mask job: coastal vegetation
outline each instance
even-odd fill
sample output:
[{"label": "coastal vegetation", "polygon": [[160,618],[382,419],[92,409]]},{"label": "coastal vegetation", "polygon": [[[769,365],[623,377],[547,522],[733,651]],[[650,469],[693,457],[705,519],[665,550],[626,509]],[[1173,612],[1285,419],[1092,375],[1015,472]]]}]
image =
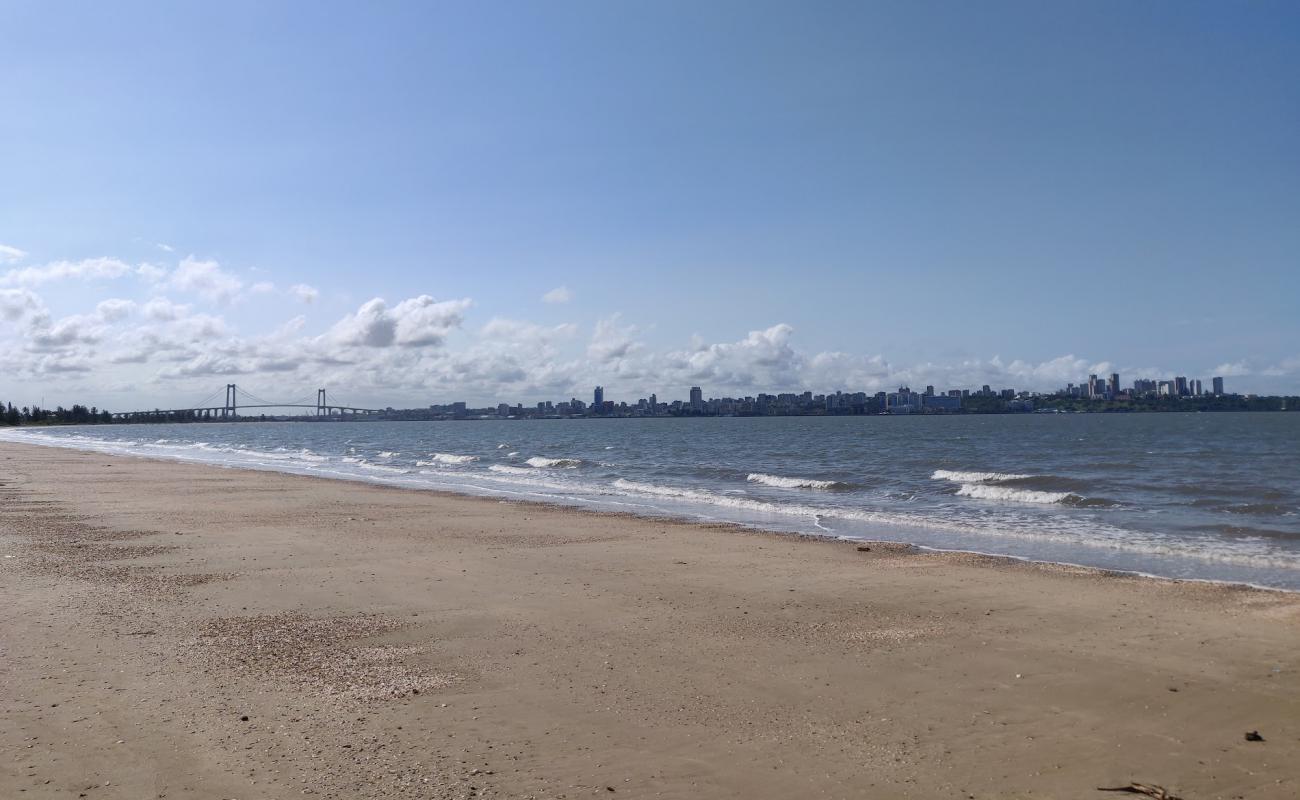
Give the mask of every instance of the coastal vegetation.
[{"label": "coastal vegetation", "polygon": [[11,403],[0,403],[0,425],[10,426],[27,425],[71,424],[108,424],[113,421],[110,411],[74,404],[70,409],[59,406],[54,409],[47,409],[36,406],[18,408]]}]

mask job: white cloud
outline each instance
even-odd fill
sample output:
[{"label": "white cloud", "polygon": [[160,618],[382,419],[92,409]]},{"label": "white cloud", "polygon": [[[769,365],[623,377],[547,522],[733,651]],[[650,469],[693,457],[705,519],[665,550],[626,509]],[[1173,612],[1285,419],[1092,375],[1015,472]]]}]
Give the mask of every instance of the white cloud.
[{"label": "white cloud", "polygon": [[15,263],[25,258],[28,254],[18,248],[0,243],[0,263]]},{"label": "white cloud", "polygon": [[51,324],[46,318],[36,321],[29,332],[27,345],[28,349],[35,351],[63,351],[76,345],[92,345],[98,343],[102,336],[100,319],[75,314]]},{"label": "white cloud", "polygon": [[99,302],[96,307],[96,312],[101,319],[110,322],[117,321],[126,317],[136,309],[136,303],[130,300],[113,298]]},{"label": "white cloud", "polygon": [[577,326],[572,323],[565,323],[553,326],[544,326],[529,322],[496,317],[489,321],[480,331],[482,338],[491,341],[507,342],[512,347],[538,343],[549,343],[557,340],[570,338],[577,333]]},{"label": "white cloud", "polygon": [[1252,375],[1253,371],[1243,359],[1242,361],[1221,364],[1214,368],[1213,373],[1215,376],[1228,377],[1236,377]]},{"label": "white cloud", "polygon": [[189,305],[174,303],[165,297],[155,297],[146,302],[143,308],[143,313],[151,319],[161,321],[168,321],[177,319],[187,314],[189,310]]},{"label": "white cloud", "polygon": [[681,382],[704,383],[731,389],[759,389],[763,387],[779,387],[787,391],[800,385],[799,371],[806,360],[789,344],[794,328],[784,322],[762,330],[751,331],[746,338],[736,342],[707,345],[697,342],[691,351],[667,354],[668,365]]},{"label": "white cloud", "polygon": [[288,289],[289,294],[305,304],[310,304],[315,302],[319,296],[319,290],[309,285],[300,283],[292,286]]},{"label": "white cloud", "polygon": [[565,286],[560,286],[549,291],[543,294],[541,298],[544,303],[553,304],[564,304],[570,302],[574,296],[572,291]]},{"label": "white cloud", "polygon": [[460,327],[463,321],[463,315],[472,303],[469,299],[439,302],[425,294],[402,302],[393,310],[397,319],[396,340],[397,345],[412,347],[438,345],[454,329]]},{"label": "white cloud", "polygon": [[142,263],[136,269],[136,274],[144,280],[151,283],[157,283],[163,280],[167,275],[167,269],[148,263]]},{"label": "white cloud", "polygon": [[438,302],[427,294],[401,302],[390,310],[383,298],[375,298],[362,305],[356,313],[346,316],[331,329],[329,336],[343,346],[372,347],[387,347],[391,346],[416,347],[438,345],[454,329],[461,325],[464,311],[472,304],[468,299]]},{"label": "white cloud", "polygon": [[44,307],[39,297],[27,289],[0,289],[0,320],[8,322],[16,322],[29,314],[41,312]]},{"label": "white cloud", "polygon": [[160,242],[155,244],[158,249],[165,252],[170,253],[174,252],[175,248],[165,243]]},{"label": "white cloud", "polygon": [[600,363],[612,362],[627,357],[641,348],[635,338],[639,332],[636,326],[621,324],[621,314],[616,314],[598,321],[587,349],[589,357]]},{"label": "white cloud", "polygon": [[223,270],[215,260],[199,260],[191,255],[181,261],[171,276],[168,284],[179,291],[195,293],[211,302],[222,304],[230,303],[237,298],[243,287],[243,282],[236,276]]},{"label": "white cloud", "polygon": [[[1284,359],[1260,371],[1261,375],[1269,377],[1281,377],[1290,375],[1300,373],[1300,356],[1297,356]],[[1215,373],[1222,376],[1224,373]]]},{"label": "white cloud", "polygon": [[265,294],[274,292],[276,287],[274,283],[269,281],[261,281],[253,284],[249,287],[249,292],[256,294]]},{"label": "white cloud", "polygon": [[36,285],[53,281],[71,279],[115,279],[133,272],[131,266],[117,259],[103,257],[74,261],[58,261],[42,265],[10,270],[0,277],[0,284],[13,285]]}]

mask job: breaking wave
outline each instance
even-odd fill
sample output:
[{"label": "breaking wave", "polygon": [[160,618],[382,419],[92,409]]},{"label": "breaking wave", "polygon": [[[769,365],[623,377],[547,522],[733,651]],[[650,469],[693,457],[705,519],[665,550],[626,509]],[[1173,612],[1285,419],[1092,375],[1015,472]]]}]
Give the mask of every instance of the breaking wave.
[{"label": "breaking wave", "polygon": [[1034,476],[1023,474],[988,472],[979,472],[936,470],[931,476],[931,480],[945,480],[964,484],[997,482],[1028,479]]},{"label": "breaking wave", "polygon": [[1007,487],[993,486],[981,483],[968,483],[962,485],[956,493],[957,495],[986,500],[1042,504],[1064,503],[1072,500],[1083,500],[1070,492],[1047,492]]},{"label": "breaking wave", "polygon": [[580,466],[582,463],[581,459],[561,458],[531,457],[524,462],[534,468],[572,468]]},{"label": "breaking wave", "polygon": [[478,456],[443,453],[435,453],[431,455],[432,461],[417,461],[416,466],[434,466],[439,464],[450,465],[458,465],[470,463],[479,460]]},{"label": "breaking wave", "polygon": [[796,489],[814,489],[823,490],[846,489],[850,488],[849,484],[837,481],[790,477],[758,473],[750,473],[747,477],[748,482],[777,488]]},{"label": "breaking wave", "polygon": [[490,471],[505,474],[527,476],[534,474],[534,470],[526,468],[495,464],[488,467]]}]

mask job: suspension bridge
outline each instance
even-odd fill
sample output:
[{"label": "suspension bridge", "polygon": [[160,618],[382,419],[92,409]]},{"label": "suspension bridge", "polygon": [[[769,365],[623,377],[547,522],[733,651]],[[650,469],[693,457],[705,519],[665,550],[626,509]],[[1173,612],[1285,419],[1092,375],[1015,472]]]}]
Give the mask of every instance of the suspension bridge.
[{"label": "suspension bridge", "polygon": [[216,403],[220,390],[215,391],[191,407],[172,409],[156,409],[112,413],[112,419],[123,422],[140,421],[219,420],[231,421],[241,418],[241,411],[259,409],[259,415],[265,415],[267,409],[285,410],[290,413],[274,415],[313,419],[347,419],[386,414],[389,410],[357,407],[344,403],[330,401],[324,388],[316,390],[315,404],[309,403],[310,395],[287,402],[274,402],[263,399],[231,383],[226,385],[224,399],[221,405]]}]

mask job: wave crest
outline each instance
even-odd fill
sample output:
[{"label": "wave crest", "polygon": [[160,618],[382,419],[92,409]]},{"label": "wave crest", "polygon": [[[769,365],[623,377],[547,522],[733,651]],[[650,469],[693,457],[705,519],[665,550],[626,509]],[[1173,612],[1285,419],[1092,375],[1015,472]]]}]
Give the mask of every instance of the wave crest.
[{"label": "wave crest", "polygon": [[989,485],[981,483],[968,483],[961,486],[956,493],[957,495],[986,500],[1042,504],[1064,503],[1073,500],[1078,501],[1083,499],[1069,492],[1049,492]]},{"label": "wave crest", "polygon": [[817,489],[821,490],[844,489],[850,488],[848,484],[837,481],[790,477],[758,473],[749,473],[746,481],[777,488],[798,489]]},{"label": "wave crest", "polygon": [[519,475],[531,475],[535,472],[530,469],[505,465],[494,465],[489,466],[490,471],[504,474]]},{"label": "wave crest", "polygon": [[432,461],[416,461],[417,466],[434,466],[439,464],[452,465],[456,465],[470,463],[479,460],[478,456],[444,453],[435,453],[431,455]]},{"label": "wave crest", "polygon": [[1027,479],[1035,476],[1025,474],[1007,473],[935,470],[931,476],[931,480],[946,480],[952,482],[967,484],[972,483],[985,483]]},{"label": "wave crest", "polygon": [[531,457],[524,462],[534,468],[572,468],[580,466],[582,463],[581,459],[561,458]]}]

